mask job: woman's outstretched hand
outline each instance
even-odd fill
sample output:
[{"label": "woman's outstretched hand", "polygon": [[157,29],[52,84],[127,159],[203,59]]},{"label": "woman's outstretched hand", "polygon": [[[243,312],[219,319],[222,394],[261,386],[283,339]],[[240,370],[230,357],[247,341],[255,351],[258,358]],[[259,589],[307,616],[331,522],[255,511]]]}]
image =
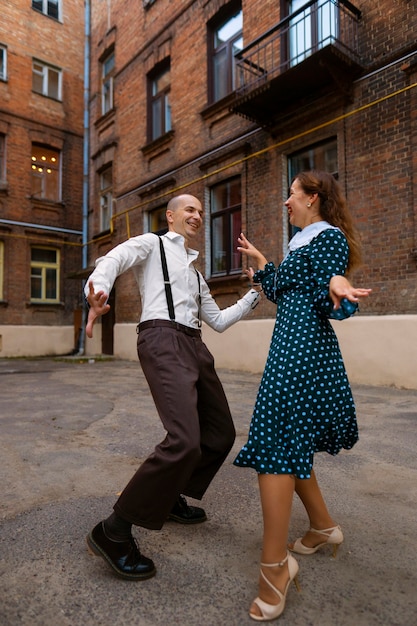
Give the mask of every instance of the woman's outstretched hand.
[{"label": "woman's outstretched hand", "polygon": [[344,276],[338,275],[331,278],[329,286],[329,295],[334,304],[334,310],[340,309],[341,301],[344,297],[345,298],[352,302],[358,302],[360,298],[367,297],[372,291],[372,289],[364,288],[354,288],[351,284]]},{"label": "woman's outstretched hand", "polygon": [[264,269],[265,265],[267,264],[267,260],[261,252],[247,239],[242,232],[238,238],[239,247],[238,245],[237,250],[254,260],[256,263],[256,269]]}]

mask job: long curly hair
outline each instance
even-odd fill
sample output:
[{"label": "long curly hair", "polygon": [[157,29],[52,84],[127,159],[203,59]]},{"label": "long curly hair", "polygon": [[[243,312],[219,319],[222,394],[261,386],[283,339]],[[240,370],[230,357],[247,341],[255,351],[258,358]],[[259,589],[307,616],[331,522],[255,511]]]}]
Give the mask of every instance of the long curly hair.
[{"label": "long curly hair", "polygon": [[297,173],[293,180],[298,180],[301,187],[306,194],[312,194],[317,193],[320,201],[320,206],[319,211],[321,218],[342,231],[346,237],[349,249],[349,255],[347,269],[347,273],[351,272],[360,265],[362,260],[360,238],[359,234],[354,225],[352,217],[347,207],[347,203],[340,186],[332,174],[324,171],[314,170]]}]

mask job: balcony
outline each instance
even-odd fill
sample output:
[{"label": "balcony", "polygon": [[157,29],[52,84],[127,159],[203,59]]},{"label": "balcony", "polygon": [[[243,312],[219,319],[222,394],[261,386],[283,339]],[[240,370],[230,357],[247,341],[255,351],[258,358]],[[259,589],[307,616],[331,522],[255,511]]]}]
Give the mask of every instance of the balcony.
[{"label": "balcony", "polygon": [[231,107],[232,112],[239,114],[267,128],[273,126],[284,113],[330,94],[346,98],[350,95],[353,80],[359,76],[362,71],[358,50],[358,28],[361,12],[347,0],[311,0],[240,51],[236,56],[236,89]]}]

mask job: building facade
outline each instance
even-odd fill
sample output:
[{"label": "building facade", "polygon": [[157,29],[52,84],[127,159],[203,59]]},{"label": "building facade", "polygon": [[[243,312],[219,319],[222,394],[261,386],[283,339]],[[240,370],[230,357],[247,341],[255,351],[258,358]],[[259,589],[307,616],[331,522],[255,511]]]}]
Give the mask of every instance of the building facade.
[{"label": "building facade", "polygon": [[[130,236],[163,228],[166,203],[172,196],[186,191],[200,198],[205,210],[204,227],[196,245],[200,251],[198,264],[221,308],[235,301],[248,288],[242,274],[246,262],[236,251],[236,236],[242,230],[271,260],[280,262],[292,234],[284,204],[292,176],[299,170],[315,167],[332,171],[342,185],[362,236],[364,265],[351,279],[374,290],[355,318],[335,325],[352,381],[414,387],[417,358],[417,158],[417,78],[417,5],[409,0],[217,0],[20,0],[3,2],[0,41],[0,356],[81,352],[136,358],[134,329],[141,311],[137,289],[129,273],[119,278],[110,297],[111,313],[103,317],[91,342],[81,335],[82,282],[96,258]],[[205,328],[205,338],[220,365],[262,371],[276,308],[264,300],[249,317],[219,336]]]},{"label": "building facade", "polygon": [[82,301],[80,281],[67,278],[82,267],[83,140],[84,31],[84,0],[6,0],[1,7],[0,32],[0,356],[62,354],[75,349],[78,339]]},{"label": "building facade", "polygon": [[[353,277],[354,283],[374,288],[372,296],[362,304],[359,316],[336,325],[351,378],[360,382],[414,386],[417,361],[416,345],[417,297],[417,44],[417,6],[408,0],[354,0],[247,0],[145,1],[113,0],[107,3],[93,3],[91,51],[91,133],[89,262],[129,236],[163,228],[165,203],[174,195],[185,191],[201,198],[205,211],[205,226],[199,241],[199,268],[203,271],[220,306],[230,304],[247,288],[241,274],[245,263],[236,252],[236,237],[241,230],[275,263],[282,258],[291,234],[284,205],[291,178],[298,170],[316,167],[331,171],[340,181],[362,236],[364,265]],[[220,338],[206,329],[206,338],[221,366],[262,370],[273,322],[274,307],[265,301],[250,316]],[[129,272],[117,280],[112,296],[113,316],[103,320],[102,337],[87,345],[92,352],[109,349],[119,356],[135,358],[134,326],[139,318],[140,302]]]}]

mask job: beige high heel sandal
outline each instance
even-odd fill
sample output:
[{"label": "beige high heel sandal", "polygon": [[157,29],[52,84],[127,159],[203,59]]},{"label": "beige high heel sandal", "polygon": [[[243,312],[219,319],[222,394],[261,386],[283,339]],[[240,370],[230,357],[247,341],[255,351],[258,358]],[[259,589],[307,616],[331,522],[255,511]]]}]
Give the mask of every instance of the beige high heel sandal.
[{"label": "beige high heel sandal", "polygon": [[259,621],[267,621],[272,620],[280,616],[284,610],[287,593],[291,581],[293,581],[298,591],[300,590],[298,579],[299,566],[297,560],[290,554],[288,553],[284,560],[278,563],[266,564],[268,563],[261,563],[261,567],[262,568],[283,567],[286,562],[288,563],[289,578],[283,593],[272,584],[265,575],[262,569],[260,571],[261,575],[264,580],[277,596],[280,600],[279,604],[273,605],[265,602],[258,597],[254,600],[254,604],[259,608],[261,615],[259,616],[249,612],[250,617],[254,620]]},{"label": "beige high heel sandal", "polygon": [[340,544],[343,542],[344,538],[340,526],[336,526],[331,528],[319,530],[312,528],[308,531],[321,535],[327,539],[314,547],[311,548],[306,546],[302,543],[302,538],[298,538],[289,549],[293,552],[304,555],[310,555],[316,552],[320,548],[325,545],[333,545],[333,550],[332,554],[333,558],[336,558],[337,551]]}]

